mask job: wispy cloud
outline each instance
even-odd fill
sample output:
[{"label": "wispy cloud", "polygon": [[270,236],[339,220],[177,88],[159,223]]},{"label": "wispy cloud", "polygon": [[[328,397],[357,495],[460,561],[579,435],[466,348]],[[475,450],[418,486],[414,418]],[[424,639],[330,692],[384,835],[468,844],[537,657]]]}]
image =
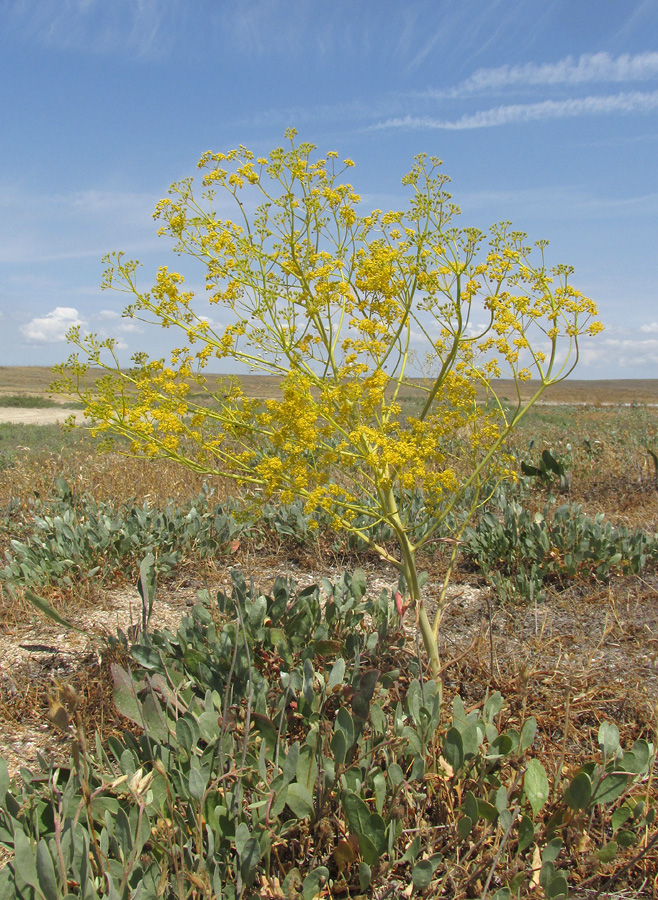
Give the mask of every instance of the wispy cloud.
[{"label": "wispy cloud", "polygon": [[470,114],[466,114],[455,120],[440,119],[427,116],[408,116],[392,118],[372,126],[369,130],[375,130],[395,128],[414,129],[465,130],[564,118],[572,118],[620,113],[646,113],[658,109],[658,91],[651,92],[623,92],[613,95],[591,96],[561,100],[547,100],[535,103],[502,105]]},{"label": "wispy cloud", "polygon": [[158,198],[155,194],[124,191],[86,190],[68,193],[37,193],[0,183],[0,262],[14,264],[82,258],[100,258],[110,250],[125,246],[126,236],[131,235],[130,253],[141,252],[159,246],[151,214]]},{"label": "wispy cloud", "polygon": [[575,60],[571,55],[553,63],[530,63],[515,66],[505,65],[499,67],[478,69],[468,78],[456,86],[443,91],[429,91],[426,96],[443,97],[458,97],[475,93],[500,90],[505,88],[534,85],[577,85],[591,83],[630,82],[648,80],[658,77],[658,52],[647,52],[633,55],[625,54],[615,57],[606,52],[583,54]]},{"label": "wispy cloud", "polygon": [[654,322],[640,326],[640,330],[642,333],[653,334],[658,334],[658,322]]},{"label": "wispy cloud", "polygon": [[156,0],[112,0],[111,4],[103,0],[4,0],[0,6],[5,18],[5,27],[25,38],[62,50],[75,50],[94,53],[127,53],[141,57],[157,56],[168,50],[175,38],[175,30],[171,26],[179,7],[178,0],[164,4]]}]

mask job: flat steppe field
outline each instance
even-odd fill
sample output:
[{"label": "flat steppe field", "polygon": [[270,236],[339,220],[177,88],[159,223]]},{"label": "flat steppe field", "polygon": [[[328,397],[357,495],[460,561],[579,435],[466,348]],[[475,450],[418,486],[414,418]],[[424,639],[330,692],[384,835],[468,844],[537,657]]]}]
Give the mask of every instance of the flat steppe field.
[{"label": "flat steppe field", "polygon": [[[579,380],[569,379],[548,389],[540,402],[552,404],[631,404],[635,403],[649,405],[658,404],[658,379]],[[17,366],[5,367],[0,366],[0,408],[3,396],[22,394],[49,397],[48,388],[55,377],[49,367],[32,366],[26,367]],[[224,376],[207,373],[209,386],[215,378],[238,377],[247,396],[267,398],[275,396],[279,381],[276,377],[254,375]],[[492,380],[492,386],[498,395],[512,400],[516,395],[516,388],[513,381],[506,379]],[[527,382],[521,386],[522,399],[531,396],[535,382]],[[90,369],[90,376],[92,380],[99,374]],[[56,402],[60,402],[57,397],[52,397]]]}]

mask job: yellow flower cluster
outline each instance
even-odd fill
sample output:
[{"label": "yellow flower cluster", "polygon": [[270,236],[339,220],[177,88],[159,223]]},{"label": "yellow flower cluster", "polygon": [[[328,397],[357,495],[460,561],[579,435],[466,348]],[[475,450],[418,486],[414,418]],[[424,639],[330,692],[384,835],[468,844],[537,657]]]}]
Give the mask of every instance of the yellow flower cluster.
[{"label": "yellow flower cluster", "polygon": [[[519,382],[536,380],[534,396],[569,373],[578,356],[580,339],[600,331],[594,303],[571,286],[569,267],[545,267],[546,242],[526,247],[526,237],[503,222],[488,233],[457,226],[458,207],[451,200],[438,159],[419,156],[403,181],[412,194],[408,210],[362,212],[360,195],[342,177],[354,163],[332,151],[320,157],[290,129],[285,146],[257,158],[245,147],[201,156],[202,196],[197,196],[192,178],[176,183],[154,210],[162,233],[174,238],[178,252],[190,254],[206,267],[206,289],[213,316],[202,315],[201,300],[185,289],[183,275],[162,266],[150,292],[139,292],[135,281],[136,263],[115,255],[104,277],[104,286],[130,292],[133,301],[125,315],[179,330],[184,338],[167,363],[138,354],[130,371],[120,368],[116,344],[72,330],[70,338],[87,356],[84,364],[74,355],[62,369],[60,386],[84,399],[96,430],[124,435],[136,452],[175,459],[198,471],[227,474],[259,496],[301,497],[309,510],[321,508],[333,515],[335,524],[367,536],[356,521],[387,522],[397,535],[401,558],[378,546],[378,551],[408,568],[418,543],[403,507],[407,493],[423,488],[428,528],[426,541],[468,488],[477,491],[487,478],[512,477],[510,463],[502,451],[509,424],[502,406],[492,394],[490,380],[505,374]],[[263,402],[246,399],[235,383],[214,390],[202,373],[229,358],[252,370],[280,378],[279,396]],[[218,217],[217,193],[235,205],[235,221]],[[92,388],[81,387],[88,365],[108,371]],[[428,363],[427,378],[410,378],[413,358]],[[191,384],[208,393],[210,403],[200,402]]]}]

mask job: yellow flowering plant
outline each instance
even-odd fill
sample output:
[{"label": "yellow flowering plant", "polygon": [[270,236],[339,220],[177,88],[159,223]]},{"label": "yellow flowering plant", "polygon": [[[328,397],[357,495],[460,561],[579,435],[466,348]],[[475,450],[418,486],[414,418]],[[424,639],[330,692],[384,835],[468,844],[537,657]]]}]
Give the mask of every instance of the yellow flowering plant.
[{"label": "yellow flowering plant", "polygon": [[[202,189],[199,195],[191,178],[175,184],[154,211],[162,233],[175,239],[175,252],[192,256],[204,266],[209,309],[184,287],[184,276],[162,266],[149,293],[138,290],[135,263],[116,253],[109,260],[103,286],[128,292],[133,300],[123,315],[180,330],[184,340],[167,361],[137,354],[129,371],[120,367],[116,342],[72,329],[68,339],[80,349],[61,368],[56,390],[83,400],[95,431],[127,437],[131,453],[172,459],[198,472],[231,477],[256,500],[302,498],[308,511],[325,510],[336,528],[355,534],[399,571],[414,608],[433,674],[439,674],[438,634],[442,604],[431,622],[424,602],[416,555],[454,521],[457,539],[469,517],[486,501],[491,483],[513,475],[503,449],[509,433],[548,386],[567,377],[578,360],[579,336],[600,331],[594,303],[570,285],[570,267],[546,268],[544,241],[530,248],[508,222],[493,227],[488,234],[454,224],[460,210],[452,201],[439,159],[419,155],[403,182],[412,195],[407,210],[362,213],[360,197],[344,178],[352,160],[339,161],[335,151],[318,158],[313,144],[295,142],[296,132],[289,130],[286,145],[257,160],[247,148],[201,156]],[[227,384],[203,374],[229,358],[254,372],[279,377],[280,395],[261,402],[244,396],[237,379]],[[502,375],[515,379],[518,400],[509,410],[493,392],[491,380]],[[84,380],[89,367],[102,367],[106,373],[90,387]],[[377,539],[377,525],[385,525],[395,537],[394,546]],[[412,515],[410,499],[422,489],[423,513]],[[219,216],[227,197],[236,207],[233,221]],[[531,400],[521,401],[521,383],[531,378]],[[455,519],[460,503],[467,511]]]}]

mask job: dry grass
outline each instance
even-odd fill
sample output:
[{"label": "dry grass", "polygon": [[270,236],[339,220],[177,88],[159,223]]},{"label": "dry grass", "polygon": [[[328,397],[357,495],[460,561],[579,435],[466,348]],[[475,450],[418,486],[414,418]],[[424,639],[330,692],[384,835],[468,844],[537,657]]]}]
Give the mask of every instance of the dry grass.
[{"label": "dry grass", "polygon": [[[607,718],[618,722],[624,746],[641,736],[658,744],[658,574],[613,579],[609,585],[580,581],[563,588],[549,587],[538,608],[501,606],[488,592],[478,573],[465,567],[455,575],[456,584],[441,627],[441,654],[448,663],[445,680],[447,698],[456,692],[475,706],[487,690],[500,689],[514,715],[524,709],[539,719],[537,754],[549,771],[570,775],[584,748],[595,748],[598,725]],[[658,532],[658,476],[646,448],[658,450],[658,409],[647,406],[606,406],[610,403],[655,403],[658,399],[658,382],[570,383],[548,398],[568,406],[545,406],[533,412],[513,439],[518,458],[535,463],[545,448],[567,462],[572,484],[559,500],[580,503],[589,514],[604,512],[610,520]],[[92,444],[84,443],[61,450],[23,448],[3,470],[0,482],[0,508],[7,510],[13,498],[51,497],[57,477],[64,475],[76,492],[88,492],[99,500],[133,500],[156,506],[170,500],[180,503],[198,495],[205,480],[170,463],[95,455]],[[27,741],[33,749],[65,754],[66,748],[47,720],[48,694],[57,678],[69,681],[81,696],[83,713],[90,735],[97,728],[105,738],[124,725],[114,710],[107,674],[108,657],[100,658],[89,650],[74,657],[35,654],[30,663],[12,672],[14,689],[0,694],[0,731]],[[177,581],[160,587],[159,597],[173,607],[176,596],[190,597],[208,581],[215,587],[228,584],[230,564],[237,566],[267,590],[278,573],[294,575],[301,584],[337,575],[343,567],[364,566],[373,591],[394,584],[394,573],[370,555],[337,558],[327,546],[297,547],[284,542],[258,550],[246,542],[229,559],[217,561],[214,567],[188,565]],[[29,622],[31,642],[38,642],[41,626],[45,642],[56,642],[58,630],[39,625],[30,606],[5,594],[0,600],[3,640],[20,642]],[[654,847],[609,887],[618,898],[658,895],[658,847]],[[21,388],[11,379],[3,381],[0,391],[44,390],[48,370],[23,370]],[[438,595],[446,561],[439,552],[423,561],[430,575],[428,590],[429,602]],[[245,389],[256,397],[276,390],[272,380],[245,379]],[[112,603],[112,592],[79,597],[81,606]],[[213,486],[219,499],[234,493],[232,483],[219,480]],[[547,502],[547,489],[538,484],[531,498],[537,509]],[[594,897],[586,875],[577,897]],[[75,615],[75,596],[60,598],[70,614]],[[583,397],[590,405],[577,407]]]}]

